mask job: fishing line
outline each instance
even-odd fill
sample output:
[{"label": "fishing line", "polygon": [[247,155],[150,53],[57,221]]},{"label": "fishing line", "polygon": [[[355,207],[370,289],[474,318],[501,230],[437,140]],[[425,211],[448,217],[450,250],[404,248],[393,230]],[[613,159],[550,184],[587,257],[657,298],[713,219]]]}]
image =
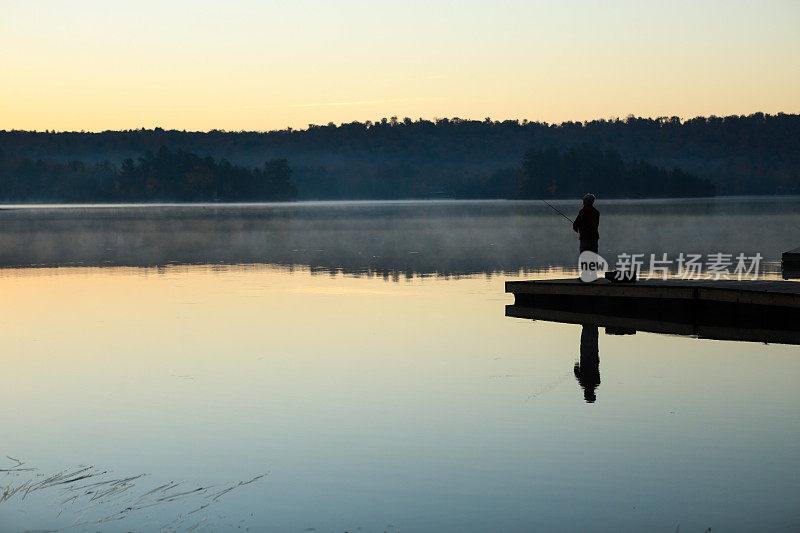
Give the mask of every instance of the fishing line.
[{"label": "fishing line", "polygon": [[541,198],[539,198],[539,199],[560,215],[569,221],[574,224],[574,220],[570,218],[551,204],[545,200]]}]

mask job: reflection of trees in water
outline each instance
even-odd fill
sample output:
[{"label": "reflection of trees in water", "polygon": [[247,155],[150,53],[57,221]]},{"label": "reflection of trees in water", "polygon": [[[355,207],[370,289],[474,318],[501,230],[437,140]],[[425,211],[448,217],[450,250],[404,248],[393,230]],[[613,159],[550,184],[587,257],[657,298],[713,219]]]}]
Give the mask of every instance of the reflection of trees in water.
[{"label": "reflection of trees in water", "polygon": [[[395,279],[421,274],[450,275],[533,272],[552,267],[575,269],[575,236],[568,224],[539,202],[401,202],[389,203],[229,205],[0,210],[0,267],[37,265],[128,266],[150,266],[176,264],[266,264],[306,266],[317,271],[372,275]],[[781,217],[794,217],[790,202],[776,206],[774,202],[764,204],[774,223],[743,234],[735,228],[752,226],[753,204],[698,201],[601,202],[601,253],[613,262],[616,251],[678,254],[679,250],[705,253],[724,251],[754,253],[782,249]],[[555,202],[560,209],[577,211],[579,202]],[[709,249],[694,245],[686,250],[686,235],[693,235],[693,243],[708,243]]]},{"label": "reflection of trees in water", "polygon": [[554,221],[548,216],[538,225],[520,223],[519,209],[457,205],[417,206],[354,205],[244,207],[166,208],[137,209],[27,210],[0,212],[0,266],[55,265],[112,265],[145,266],[176,264],[263,264],[308,266],[314,271],[374,275],[396,279],[415,274],[457,275],[479,273],[517,273],[537,267],[539,257],[548,257],[551,264],[570,264],[574,262],[572,247],[559,251],[560,239],[538,239],[537,254],[530,252],[538,230],[552,236]]},{"label": "reflection of trees in water", "polygon": [[580,359],[574,366],[574,374],[584,392],[584,397],[587,403],[592,403],[596,401],[596,395],[595,390],[600,384],[598,334],[598,327],[591,325],[583,325],[582,328],[580,342]]}]

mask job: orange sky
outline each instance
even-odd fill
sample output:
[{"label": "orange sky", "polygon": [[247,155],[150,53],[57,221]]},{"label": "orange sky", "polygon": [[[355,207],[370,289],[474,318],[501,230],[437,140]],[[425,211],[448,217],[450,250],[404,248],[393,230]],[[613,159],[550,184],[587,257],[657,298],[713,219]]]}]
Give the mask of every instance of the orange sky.
[{"label": "orange sky", "polygon": [[0,129],[98,130],[160,127],[193,130],[264,130],[389,117],[523,118],[551,122],[627,116],[681,116],[741,114],[756,112],[800,112],[800,2],[785,0],[766,2],[594,2],[587,0],[561,2],[495,1],[377,3],[348,0],[336,2],[193,1],[114,3],[86,0],[73,2],[0,0],[0,56],[5,70],[0,86]]}]

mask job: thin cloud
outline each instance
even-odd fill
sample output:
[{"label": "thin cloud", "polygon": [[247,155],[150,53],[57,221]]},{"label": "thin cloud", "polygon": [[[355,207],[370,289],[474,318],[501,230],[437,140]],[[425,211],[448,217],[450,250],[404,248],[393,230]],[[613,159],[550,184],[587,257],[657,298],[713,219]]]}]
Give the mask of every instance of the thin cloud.
[{"label": "thin cloud", "polygon": [[370,105],[414,101],[419,99],[400,98],[398,99],[360,100],[356,101],[336,102],[320,102],[276,104],[269,104],[246,106],[240,106],[239,109],[251,109],[274,108],[286,107],[291,108],[320,107],[352,106],[365,105]]},{"label": "thin cloud", "polygon": [[366,100],[343,102],[320,102],[310,103],[290,104],[286,107],[318,107],[341,106],[368,105],[410,101],[410,99],[383,99],[381,100]]}]

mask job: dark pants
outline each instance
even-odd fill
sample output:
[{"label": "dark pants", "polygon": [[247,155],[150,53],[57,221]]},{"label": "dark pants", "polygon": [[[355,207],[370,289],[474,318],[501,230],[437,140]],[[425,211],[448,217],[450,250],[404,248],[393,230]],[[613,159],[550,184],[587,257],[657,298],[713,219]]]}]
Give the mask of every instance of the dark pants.
[{"label": "dark pants", "polygon": [[587,251],[591,251],[598,254],[598,239],[579,239],[580,247],[580,253]]}]

